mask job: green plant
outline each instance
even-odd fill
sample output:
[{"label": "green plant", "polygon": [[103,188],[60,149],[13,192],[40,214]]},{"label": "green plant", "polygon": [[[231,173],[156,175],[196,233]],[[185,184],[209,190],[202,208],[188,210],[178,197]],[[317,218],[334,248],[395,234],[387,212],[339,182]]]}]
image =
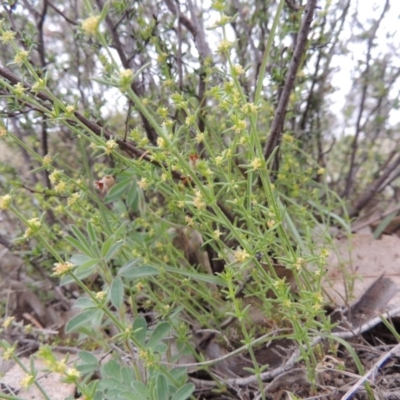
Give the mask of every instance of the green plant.
[{"label": "green plant", "polygon": [[[0,200],[0,208],[15,215],[26,227],[14,243],[47,254],[47,272],[59,277],[61,286],[76,283],[82,293],[74,305],[80,311],[66,324],[66,333],[78,333],[77,345],[85,347],[73,372],[61,371],[87,399],[187,399],[194,392],[194,385],[188,382],[187,371],[178,364],[181,353],[188,353],[201,362],[204,356],[193,343],[193,329],[217,329],[231,317],[236,323],[237,338],[231,340],[248,352],[252,366],[246,370],[256,377],[260,393],[265,397],[261,375],[267,366],[258,362],[256,352],[260,336],[274,324],[285,331],[281,337],[297,342],[311,382],[315,382],[315,367],[318,361],[312,345],[312,332],[331,327],[325,315],[322,282],[330,238],[328,228],[332,223],[348,230],[349,220],[342,204],[325,180],[325,170],[305,148],[305,144],[276,117],[280,106],[284,117],[288,108],[295,107],[301,87],[307,83],[307,29],[298,62],[286,71],[279,68],[274,40],[300,28],[294,15],[282,25],[284,1],[280,0],[275,9],[253,95],[249,94],[245,79],[248,66],[240,64],[225,26],[235,19],[224,2],[214,2],[212,12],[219,17],[214,27],[222,37],[214,53],[206,46],[198,42],[199,60],[187,59],[188,69],[195,68],[199,75],[200,94],[192,91],[195,74],[189,73],[177,80],[168,62],[171,53],[183,54],[157,32],[157,21],[149,21],[138,11],[123,2],[107,2],[97,13],[90,1],[85,2],[85,18],[74,32],[76,43],[88,49],[102,73],[91,80],[109,95],[117,93],[127,113],[127,123],[121,127],[122,110],[110,110],[107,121],[97,122],[102,104],[96,97],[88,107],[73,90],[64,94],[55,84],[51,69],[37,68],[30,59],[33,43],[18,35],[3,22],[0,33],[3,42],[18,68],[18,76],[2,68],[0,83],[6,97],[9,114],[2,125],[0,137],[10,145],[17,145],[28,155],[34,166],[33,172],[45,177],[31,190],[33,207],[22,195],[23,186],[17,181]],[[134,13],[141,28],[137,38],[142,48],[151,47],[139,69],[131,68],[125,57],[118,58],[114,48],[122,45],[109,27],[110,19],[124,18]],[[68,132],[72,139],[56,140],[44,149],[36,148],[37,137],[21,138],[10,122],[12,110],[21,110],[27,117],[20,122],[33,125],[40,120],[47,134]],[[283,105],[275,107],[264,89],[268,64],[274,64],[272,89],[276,92],[289,72],[293,81],[300,76],[297,93],[290,86]],[[157,89],[144,94],[140,86],[151,74],[155,58],[158,70]],[[101,365],[90,349],[114,352],[114,358]],[[49,360],[50,371],[57,366],[48,348],[42,348],[38,355]],[[222,263],[223,269],[214,275],[203,257],[206,248],[208,262]],[[174,245],[174,238],[180,231],[192,250]],[[257,309],[263,313],[268,323],[254,326],[253,315]],[[147,310],[157,314],[155,326],[150,326],[141,314]],[[321,244],[315,240],[315,227],[327,230]],[[198,266],[191,263],[184,250],[196,253]],[[180,353],[172,354],[172,341],[180,346]],[[5,341],[1,343],[6,352],[11,348]],[[212,56],[222,59],[218,64]]]}]

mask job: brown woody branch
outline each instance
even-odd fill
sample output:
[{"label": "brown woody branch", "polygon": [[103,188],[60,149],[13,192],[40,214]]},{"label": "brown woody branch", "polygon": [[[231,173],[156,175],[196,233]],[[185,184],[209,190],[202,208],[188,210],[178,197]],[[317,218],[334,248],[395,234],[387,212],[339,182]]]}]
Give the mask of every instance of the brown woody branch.
[{"label": "brown woody branch", "polygon": [[372,53],[374,46],[374,41],[376,37],[376,34],[382,22],[384,17],[390,6],[390,1],[386,0],[385,5],[379,18],[373,24],[371,32],[369,32],[369,38],[367,44],[367,52],[365,62],[365,68],[362,74],[362,86],[361,97],[359,103],[358,114],[356,120],[356,124],[355,133],[351,145],[350,163],[346,179],[346,183],[342,197],[349,198],[353,190],[353,184],[356,172],[356,156],[359,145],[359,139],[362,133],[361,124],[362,117],[363,117],[368,97],[367,93],[371,82],[370,72],[372,60]]},{"label": "brown woody branch", "polygon": [[399,172],[395,170],[400,166],[400,156],[398,156],[385,170],[382,175],[373,182],[356,201],[354,206],[352,210],[349,214],[350,217],[353,218],[359,215],[360,211],[369,203],[376,194],[376,193],[381,190],[383,184],[388,184],[387,180],[392,181],[391,175],[394,174],[396,178],[399,174]]},{"label": "brown woody branch", "polygon": [[[272,123],[270,135],[264,149],[264,158],[268,160],[277,146],[278,146],[283,129],[283,125],[287,109],[289,98],[293,88],[296,75],[306,46],[307,38],[313,18],[314,12],[316,5],[316,0],[308,0],[303,18],[301,24],[293,54],[285,80],[284,86],[280,97],[275,115]],[[278,154],[276,152],[275,157],[277,158]]]},{"label": "brown woody branch", "polygon": [[[120,148],[133,157],[139,158],[161,168],[162,164],[154,160],[149,153],[136,147],[132,142],[115,138],[109,130],[88,119],[78,112],[74,112],[74,116],[90,131],[99,136],[101,136],[108,140],[114,138]],[[43,104],[41,105],[50,111],[53,104],[53,100],[50,97],[43,93],[32,92],[32,88],[28,84],[23,84],[24,88],[32,94],[35,98],[50,104]],[[4,78],[15,85],[22,82],[15,74],[0,65],[0,77]],[[218,205],[221,210],[231,222],[235,221],[233,217],[224,205],[218,201]],[[176,171],[171,170],[171,173],[174,179],[182,179],[181,175]],[[70,120],[68,121],[72,126],[77,122]]]},{"label": "brown woody branch", "polygon": [[[78,112],[74,112],[74,116],[89,130],[99,136],[102,136],[108,140],[115,136],[107,129],[88,119]],[[121,149],[125,151],[129,154],[159,166],[159,163],[151,159],[149,155],[145,153],[145,151],[138,148],[131,142],[118,139],[116,141]],[[50,104],[41,104],[50,111],[53,104],[53,102],[51,98],[42,92],[34,93],[29,85],[23,84],[24,88],[31,92],[32,96],[37,97],[35,98]],[[1,76],[10,82],[15,85],[21,82],[20,78],[4,67],[0,66],[0,76]],[[179,178],[179,174],[175,173],[176,174],[175,178]],[[69,123],[74,124],[74,121],[70,120]]]},{"label": "brown woody branch", "polygon": [[165,0],[165,3],[170,11],[175,15],[177,15],[181,24],[185,26],[188,31],[192,34],[198,51],[200,55],[203,60],[206,58],[211,56],[211,51],[206,40],[204,29],[200,21],[197,16],[196,10],[194,4],[189,0],[188,5],[191,15],[191,19],[190,19],[178,10],[177,6],[173,0]]}]

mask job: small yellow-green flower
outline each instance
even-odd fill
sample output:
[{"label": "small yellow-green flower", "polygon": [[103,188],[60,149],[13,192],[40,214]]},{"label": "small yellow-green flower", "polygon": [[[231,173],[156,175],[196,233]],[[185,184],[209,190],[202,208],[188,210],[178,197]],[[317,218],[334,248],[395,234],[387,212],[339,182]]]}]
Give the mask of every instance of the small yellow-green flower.
[{"label": "small yellow-green flower", "polygon": [[52,368],[52,371],[58,373],[62,374],[65,373],[67,365],[66,364],[66,359],[61,359],[63,360],[57,361],[55,362]]},{"label": "small yellow-green flower", "polygon": [[211,177],[214,173],[210,168],[207,168],[204,172],[203,170],[203,175],[207,178]]},{"label": "small yellow-green flower", "polygon": [[150,367],[154,366],[155,362],[154,358],[150,350],[148,350],[142,349],[144,350],[139,350],[139,357],[141,361],[142,361],[146,368],[150,368]]},{"label": "small yellow-green flower", "polygon": [[183,201],[179,201],[177,202],[177,206],[180,210],[181,209],[185,206],[185,202]]},{"label": "small yellow-green flower", "polygon": [[219,230],[215,230],[213,233],[213,238],[216,240],[218,240],[221,235],[221,232]]},{"label": "small yellow-green flower", "polygon": [[0,210],[6,210],[8,209],[10,205],[12,200],[12,196],[9,194],[3,195],[5,196],[0,197]]},{"label": "small yellow-green flower", "polygon": [[232,19],[233,18],[226,15],[224,13],[219,20],[217,20],[211,28],[221,27],[229,23]]},{"label": "small yellow-green flower", "polygon": [[57,193],[61,193],[65,192],[66,188],[66,186],[67,186],[65,181],[60,181],[54,188],[55,192]]},{"label": "small yellow-green flower", "polygon": [[163,311],[165,312],[163,313],[168,313],[170,310],[170,305],[167,304],[163,305],[162,310]]},{"label": "small yellow-green flower", "polygon": [[7,135],[7,131],[5,127],[0,125],[0,138],[5,137]]},{"label": "small yellow-green flower", "polygon": [[223,161],[223,157],[221,156],[217,156],[215,159],[215,164],[217,165],[221,165]]},{"label": "small yellow-green flower", "polygon": [[66,376],[69,381],[75,381],[80,378],[80,373],[77,369],[73,368],[69,368],[66,372]]},{"label": "small yellow-green flower", "polygon": [[285,299],[283,303],[283,306],[288,309],[289,308],[291,307],[292,303],[290,299]]},{"label": "small yellow-green flower", "polygon": [[166,146],[166,140],[163,138],[162,137],[158,137],[157,139],[157,143],[158,147],[163,148],[167,147]]},{"label": "small yellow-green flower", "polygon": [[51,183],[54,184],[56,182],[62,177],[63,171],[59,170],[55,170],[50,174],[49,178]]},{"label": "small yellow-green flower", "polygon": [[4,320],[2,325],[5,329],[9,327],[12,323],[14,321],[14,317],[13,316],[9,316],[11,317],[8,317]]},{"label": "small yellow-green flower", "polygon": [[158,55],[157,60],[159,64],[162,64],[166,62],[164,61],[166,61],[168,57],[168,53],[164,52],[160,52]]},{"label": "small yellow-green flower", "polygon": [[133,77],[133,73],[131,69],[125,69],[120,72],[120,78],[123,79],[129,79]]},{"label": "small yellow-green flower", "polygon": [[233,67],[233,73],[236,75],[240,75],[244,74],[245,71],[241,65],[237,64]]},{"label": "small yellow-green flower", "polygon": [[206,205],[204,201],[203,200],[201,192],[198,189],[195,193],[195,197],[194,198],[193,203],[196,208],[200,210],[205,209]]},{"label": "small yellow-green flower", "polygon": [[125,69],[120,72],[119,77],[120,78],[119,83],[120,87],[124,88],[125,87],[129,85],[132,82],[133,78],[133,71],[130,69]]},{"label": "small yellow-green flower", "polygon": [[246,103],[241,107],[241,111],[245,114],[247,115],[251,114],[255,114],[257,111],[257,106],[253,103]]},{"label": "small yellow-green flower", "polygon": [[17,83],[14,87],[14,93],[17,95],[21,96],[24,92],[26,89],[26,87],[25,89],[20,81],[19,83]]},{"label": "small yellow-green flower", "polygon": [[111,139],[107,141],[105,145],[105,150],[106,154],[111,154],[112,152],[118,145],[116,141],[112,139]]},{"label": "small yellow-green flower", "polygon": [[195,138],[197,142],[198,143],[202,143],[204,141],[205,137],[204,133],[198,133]]},{"label": "small yellow-green flower", "polygon": [[176,92],[171,95],[172,102],[173,101],[177,106],[181,107],[185,105],[185,103],[184,96],[180,93],[176,93]]},{"label": "small yellow-green flower", "polygon": [[75,267],[72,263],[68,262],[64,262],[66,263],[56,263],[54,264],[53,273],[54,276],[63,276],[67,274],[72,271]]},{"label": "small yellow-green flower", "polygon": [[5,43],[12,41],[15,38],[16,34],[16,32],[10,31],[4,31],[0,37],[0,42],[1,40],[4,44]]},{"label": "small yellow-green flower", "polygon": [[89,36],[95,36],[97,33],[98,26],[101,18],[100,14],[96,16],[92,16],[82,21],[82,30]]},{"label": "small yellow-green flower", "polygon": [[138,143],[140,147],[144,147],[145,146],[149,143],[149,139],[144,137],[143,139],[142,137]]},{"label": "small yellow-green flower", "polygon": [[142,291],[144,286],[142,282],[139,281],[135,286],[136,290],[138,291]]},{"label": "small yellow-green flower", "polygon": [[162,173],[161,175],[161,179],[163,182],[167,181],[168,177],[168,174],[166,173]]},{"label": "small yellow-green flower", "polygon": [[145,178],[143,178],[139,181],[138,186],[142,189],[146,189],[148,185],[147,179]]},{"label": "small yellow-green flower", "polygon": [[21,386],[25,389],[29,388],[33,383],[34,381],[34,376],[29,374],[27,374],[22,378],[21,382]]},{"label": "small yellow-green flower", "polygon": [[185,221],[188,226],[193,226],[194,224],[194,222],[193,218],[187,215],[185,217]]},{"label": "small yellow-green flower", "polygon": [[56,362],[56,359],[51,349],[48,345],[41,345],[36,355],[46,363],[46,365],[51,366]]},{"label": "small yellow-green flower", "polygon": [[305,264],[305,260],[302,258],[297,258],[297,261],[296,259],[295,265],[294,265],[298,272],[299,271],[300,271]]},{"label": "small yellow-green flower", "polygon": [[100,291],[96,293],[95,297],[96,299],[101,301],[104,300],[107,294],[105,291]]},{"label": "small yellow-green flower", "polygon": [[47,167],[51,165],[52,159],[50,155],[48,153],[47,155],[43,157],[42,161],[42,165],[47,168]]},{"label": "small yellow-green flower", "polygon": [[289,133],[284,133],[282,136],[283,141],[287,143],[292,143],[294,141],[294,137]]},{"label": "small yellow-green flower", "polygon": [[45,88],[45,83],[44,79],[40,78],[32,85],[31,91],[32,90],[33,92],[37,92],[44,88]]},{"label": "small yellow-green flower", "polygon": [[322,168],[322,167],[318,169],[317,174],[319,175],[323,175],[325,172],[325,168]]},{"label": "small yellow-green flower", "polygon": [[235,261],[239,262],[243,262],[247,260],[250,256],[245,250],[240,250],[242,249],[238,250],[237,250],[234,255]]},{"label": "small yellow-green flower", "polygon": [[267,224],[268,228],[272,229],[275,225],[275,221],[271,219],[267,221]]},{"label": "small yellow-green flower", "polygon": [[61,204],[57,206],[57,208],[56,206],[54,210],[56,214],[63,214],[65,212],[65,208],[64,205]]},{"label": "small yellow-green flower", "polygon": [[65,110],[66,114],[68,114],[72,115],[75,111],[76,109],[74,105],[69,105],[67,106],[66,106]]},{"label": "small yellow-green flower", "polygon": [[241,132],[246,129],[247,126],[247,122],[244,120],[238,120],[233,126],[233,128],[236,134],[240,133]]},{"label": "small yellow-green flower", "polygon": [[329,254],[329,250],[325,248],[324,247],[321,251],[321,257],[322,257],[326,258]]},{"label": "small yellow-green flower", "polygon": [[158,115],[163,118],[169,117],[168,116],[168,108],[166,107],[159,107],[157,110]]},{"label": "small yellow-green flower", "polygon": [[19,51],[15,56],[14,61],[17,65],[21,65],[27,58],[29,54],[29,52],[27,51]]},{"label": "small yellow-green flower", "polygon": [[30,335],[32,333],[33,329],[32,325],[30,324],[26,325],[24,327],[24,332],[28,335]]},{"label": "small yellow-green flower", "polygon": [[188,126],[190,126],[194,124],[196,120],[196,119],[195,115],[188,115],[185,120],[185,124]]},{"label": "small yellow-green flower", "polygon": [[262,162],[260,158],[255,158],[251,163],[252,169],[255,171],[262,167]]},{"label": "small yellow-green flower", "polygon": [[226,7],[226,4],[224,0],[214,0],[212,3],[212,8],[217,11],[222,12],[223,12]]},{"label": "small yellow-green flower", "polygon": [[11,359],[14,355],[15,349],[15,347],[10,347],[3,352],[2,357],[3,359],[7,361]]},{"label": "small yellow-green flower", "polygon": [[232,48],[233,44],[233,43],[227,40],[224,40],[220,42],[217,47],[217,52],[220,53],[224,53],[228,51]]},{"label": "small yellow-green flower", "polygon": [[37,218],[33,218],[29,220],[28,221],[28,226],[24,233],[23,237],[27,239],[33,236],[39,231],[41,227],[41,223],[39,219]]}]

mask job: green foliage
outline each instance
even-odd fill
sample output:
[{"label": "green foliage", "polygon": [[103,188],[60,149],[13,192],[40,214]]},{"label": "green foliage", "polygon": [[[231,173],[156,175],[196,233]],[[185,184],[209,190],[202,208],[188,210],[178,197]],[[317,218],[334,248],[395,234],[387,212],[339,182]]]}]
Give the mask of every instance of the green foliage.
[{"label": "green foliage", "polygon": [[[76,314],[67,322],[65,333],[74,333],[81,348],[75,374],[61,371],[87,399],[190,399],[195,386],[188,382],[187,370],[176,365],[180,355],[172,354],[173,340],[198,360],[203,356],[192,343],[191,327],[216,330],[230,315],[236,322],[237,337],[233,341],[246,345],[262,394],[263,388],[260,376],[265,366],[258,364],[254,349],[256,341],[270,326],[252,323],[254,309],[261,310],[269,321],[288,332],[281,336],[297,341],[311,378],[318,360],[312,349],[312,333],[329,324],[325,317],[322,281],[331,239],[327,229],[333,224],[349,231],[349,219],[340,199],[329,187],[324,166],[320,165],[320,146],[308,131],[301,137],[288,126],[281,133],[279,146],[268,160],[263,151],[276,110],[276,100],[287,75],[292,54],[283,42],[299,29],[301,13],[287,10],[282,0],[272,6],[251,4],[253,25],[269,31],[259,71],[246,56],[245,32],[238,32],[238,42],[228,41],[227,23],[234,26],[236,18],[246,18],[229,12],[229,2],[217,1],[207,13],[218,17],[212,38],[223,37],[217,46],[196,42],[198,55],[190,51],[188,32],[176,42],[169,36],[175,34],[178,17],[166,12],[159,18],[146,12],[145,5],[122,1],[108,2],[100,11],[88,0],[77,12],[83,20],[63,42],[63,54],[87,60],[87,70],[71,62],[72,75],[62,69],[57,53],[46,55],[55,64],[36,66],[27,53],[36,51],[32,22],[22,28],[27,16],[18,12],[17,21],[21,35],[17,37],[4,21],[0,31],[9,58],[21,80],[18,84],[0,77],[6,105],[2,135],[7,147],[20,149],[33,165],[19,177],[16,169],[0,166],[9,177],[3,185],[11,197],[1,196],[0,207],[26,226],[25,233],[16,231],[17,244],[28,256],[40,252],[56,266],[46,266],[46,272],[60,278],[61,287],[74,283],[82,293],[75,303]],[[308,67],[311,56],[306,52],[296,78],[296,86],[288,103],[287,120],[294,120],[313,78]],[[101,349],[112,352],[112,359],[101,363],[90,350]],[[20,135],[20,130],[33,132],[40,125],[47,148],[40,148],[38,134]],[[322,19],[317,17],[315,31],[321,34],[315,41],[326,43],[326,33],[317,31]],[[151,326],[142,314],[150,311],[158,317]],[[77,73],[81,84],[69,87],[67,81]],[[23,114],[15,127],[12,123],[14,111]],[[224,267],[211,271],[204,257],[214,266],[219,263]],[[324,230],[321,240],[316,240],[316,230]],[[32,180],[26,197],[26,181]],[[285,273],[279,273],[276,266],[282,266]],[[61,15],[51,14],[55,22]],[[317,98],[312,107],[320,107]]]}]

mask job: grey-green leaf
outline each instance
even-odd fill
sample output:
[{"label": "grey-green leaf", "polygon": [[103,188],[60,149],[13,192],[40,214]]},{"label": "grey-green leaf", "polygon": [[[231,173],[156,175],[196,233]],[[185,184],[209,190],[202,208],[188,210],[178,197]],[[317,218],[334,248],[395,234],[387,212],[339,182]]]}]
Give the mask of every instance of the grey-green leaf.
[{"label": "grey-green leaf", "polygon": [[70,236],[66,236],[65,239],[68,243],[78,250],[85,254],[89,256],[93,256],[92,252],[86,241],[82,242]]},{"label": "grey-green leaf", "polygon": [[164,321],[165,322],[160,322],[156,327],[146,345],[147,348],[152,348],[156,345],[167,335],[171,328],[171,326],[168,322]]},{"label": "grey-green leaf", "polygon": [[113,186],[108,193],[104,201],[107,203],[115,201],[121,198],[123,194],[127,191],[132,180],[128,179],[124,179]]},{"label": "grey-green leaf", "polygon": [[102,376],[112,378],[117,380],[120,381],[122,380],[121,371],[121,367],[118,362],[112,359],[102,366],[101,371]]},{"label": "grey-green leaf", "polygon": [[169,396],[168,395],[169,393],[167,380],[163,374],[159,374],[157,380],[157,399],[160,400],[167,400]]},{"label": "grey-green leaf", "polygon": [[123,302],[124,290],[122,279],[118,276],[114,278],[110,288],[110,298],[113,305],[118,309],[120,308]]},{"label": "grey-green leaf", "polygon": [[145,400],[149,398],[150,397],[150,393],[148,387],[141,382],[136,380],[131,383],[131,386],[135,392],[143,396],[143,400]]},{"label": "grey-green leaf", "polygon": [[139,343],[139,344],[143,346],[145,342],[147,329],[147,323],[144,317],[138,317],[134,320],[132,328],[134,337]]},{"label": "grey-green leaf", "polygon": [[158,275],[159,271],[155,267],[151,266],[135,266],[134,264],[128,263],[119,270],[118,274],[123,277],[127,279],[136,279],[138,278],[151,276]]},{"label": "grey-green leaf", "polygon": [[89,352],[85,351],[81,351],[77,354],[80,360],[77,365],[77,367],[80,373],[84,375],[92,373],[98,368],[99,363],[97,359],[94,355]]},{"label": "grey-green leaf", "polygon": [[114,256],[114,255],[118,253],[118,252],[124,244],[125,244],[123,240],[118,240],[120,241],[115,242],[115,238],[114,241],[110,248],[108,250],[105,256],[106,261],[107,261],[111,260]]},{"label": "grey-green leaf", "polygon": [[89,309],[82,312],[75,316],[66,324],[66,328],[65,329],[66,333],[70,333],[71,331],[76,330],[80,327],[84,325],[91,325],[90,321],[94,319],[96,317],[98,317],[98,313],[102,311],[99,310]]},{"label": "grey-green leaf", "polygon": [[190,383],[187,383],[179,389],[178,390],[173,396],[171,400],[187,400],[193,392],[195,388],[194,384]]}]

